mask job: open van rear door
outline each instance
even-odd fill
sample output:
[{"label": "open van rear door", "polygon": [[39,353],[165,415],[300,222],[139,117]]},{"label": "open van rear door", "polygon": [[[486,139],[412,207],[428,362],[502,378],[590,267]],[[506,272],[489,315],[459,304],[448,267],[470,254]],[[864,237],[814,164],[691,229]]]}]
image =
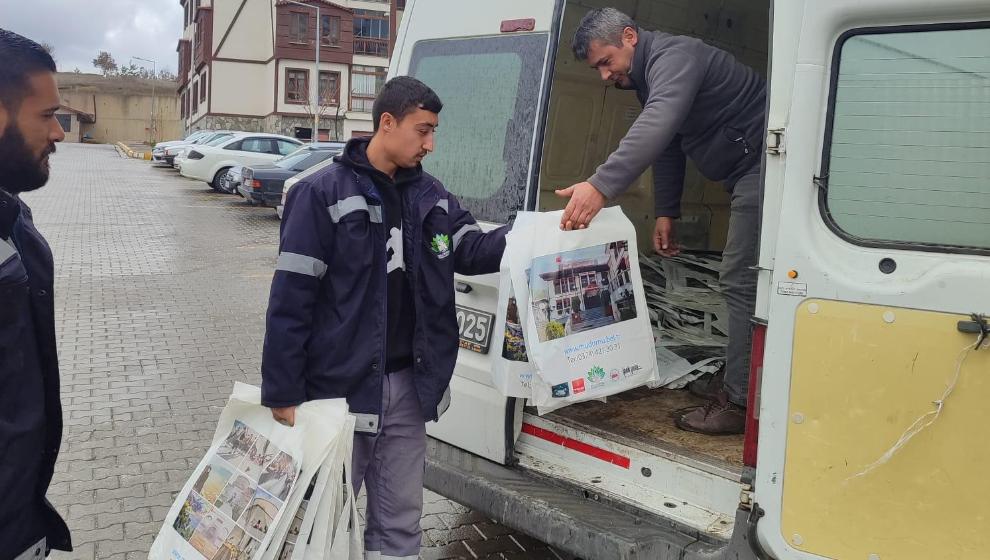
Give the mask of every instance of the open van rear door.
[{"label": "open van rear door", "polygon": [[761,296],[757,311],[768,320],[762,387],[756,499],[766,516],[758,524],[760,541],[774,558],[984,559],[990,549],[990,516],[985,514],[990,485],[986,470],[990,460],[990,343],[980,335],[990,309],[990,6],[983,0],[834,0],[827,2],[785,0],[775,4],[766,191],[761,251]]},{"label": "open van rear door", "polygon": [[[462,0],[410,0],[404,13],[388,76],[411,75],[425,82],[437,92],[444,104],[437,133],[436,151],[423,162],[426,170],[443,179],[444,184],[485,227],[507,222],[518,211],[531,208],[536,198],[533,173],[542,135],[539,131],[546,105],[550,35],[555,18],[555,0],[501,0],[497,2],[466,2]],[[497,301],[497,276],[457,277],[457,299],[462,345],[451,387],[453,396],[450,408],[437,424],[428,425],[429,435],[480,456],[503,464],[511,460],[510,450],[520,428],[522,402],[505,398],[491,386],[489,348]]]}]

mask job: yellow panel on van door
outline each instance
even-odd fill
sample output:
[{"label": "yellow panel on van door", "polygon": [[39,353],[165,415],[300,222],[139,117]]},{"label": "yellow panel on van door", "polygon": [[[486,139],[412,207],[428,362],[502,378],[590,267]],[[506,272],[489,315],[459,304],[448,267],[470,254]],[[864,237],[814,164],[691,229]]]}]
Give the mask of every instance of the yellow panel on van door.
[{"label": "yellow panel on van door", "polygon": [[781,529],[785,540],[799,550],[835,559],[957,560],[990,558],[990,348],[965,350],[976,343],[976,335],[960,333],[956,324],[968,316],[825,300],[808,300],[798,308],[795,325]]}]

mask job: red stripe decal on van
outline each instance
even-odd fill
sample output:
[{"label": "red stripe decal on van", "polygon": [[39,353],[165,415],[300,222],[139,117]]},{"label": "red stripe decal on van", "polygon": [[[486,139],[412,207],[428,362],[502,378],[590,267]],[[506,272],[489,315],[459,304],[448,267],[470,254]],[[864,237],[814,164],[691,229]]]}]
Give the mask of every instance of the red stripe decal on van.
[{"label": "red stripe decal on van", "polygon": [[527,423],[522,423],[522,432],[527,434],[564,447],[593,457],[606,462],[626,469],[630,468],[631,462],[630,458],[615,453],[556,433]]}]

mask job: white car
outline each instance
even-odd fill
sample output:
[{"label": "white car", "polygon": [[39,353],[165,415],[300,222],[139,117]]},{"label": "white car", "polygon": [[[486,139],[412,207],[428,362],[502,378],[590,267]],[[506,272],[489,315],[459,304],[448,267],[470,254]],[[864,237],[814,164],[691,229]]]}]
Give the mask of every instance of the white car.
[{"label": "white car", "polygon": [[152,153],[152,157],[153,161],[160,162],[164,160],[166,149],[178,145],[195,143],[197,140],[202,139],[213,134],[213,131],[207,130],[199,130],[191,133],[183,139],[179,140],[166,141],[155,144]]},{"label": "white car", "polygon": [[266,164],[292,152],[302,145],[301,141],[282,135],[259,133],[243,133],[218,142],[214,141],[190,147],[184,158],[178,161],[179,171],[183,176],[204,181],[211,185],[215,190],[219,190],[223,178],[231,167],[239,165]]},{"label": "white car", "polygon": [[194,141],[177,143],[164,149],[162,160],[173,167],[178,168],[179,161],[184,158],[186,154],[192,146],[199,145],[216,145],[234,136],[245,134],[244,132],[225,130],[220,131],[209,131],[206,135],[198,137]]}]

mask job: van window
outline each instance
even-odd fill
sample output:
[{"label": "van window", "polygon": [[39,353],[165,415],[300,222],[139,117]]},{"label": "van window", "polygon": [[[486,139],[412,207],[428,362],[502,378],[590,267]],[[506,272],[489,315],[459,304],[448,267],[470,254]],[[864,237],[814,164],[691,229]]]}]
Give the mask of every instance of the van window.
[{"label": "van window", "polygon": [[545,33],[478,38],[422,41],[414,46],[409,73],[433,88],[444,103],[436,136],[435,152],[424,160],[424,168],[439,179],[477,219],[502,224],[524,206],[545,55],[549,36]]},{"label": "van window", "polygon": [[840,43],[837,70],[833,78],[824,175],[827,181],[825,208],[833,227],[856,243],[937,246],[982,250],[990,248],[990,28],[937,28],[857,31]]}]

